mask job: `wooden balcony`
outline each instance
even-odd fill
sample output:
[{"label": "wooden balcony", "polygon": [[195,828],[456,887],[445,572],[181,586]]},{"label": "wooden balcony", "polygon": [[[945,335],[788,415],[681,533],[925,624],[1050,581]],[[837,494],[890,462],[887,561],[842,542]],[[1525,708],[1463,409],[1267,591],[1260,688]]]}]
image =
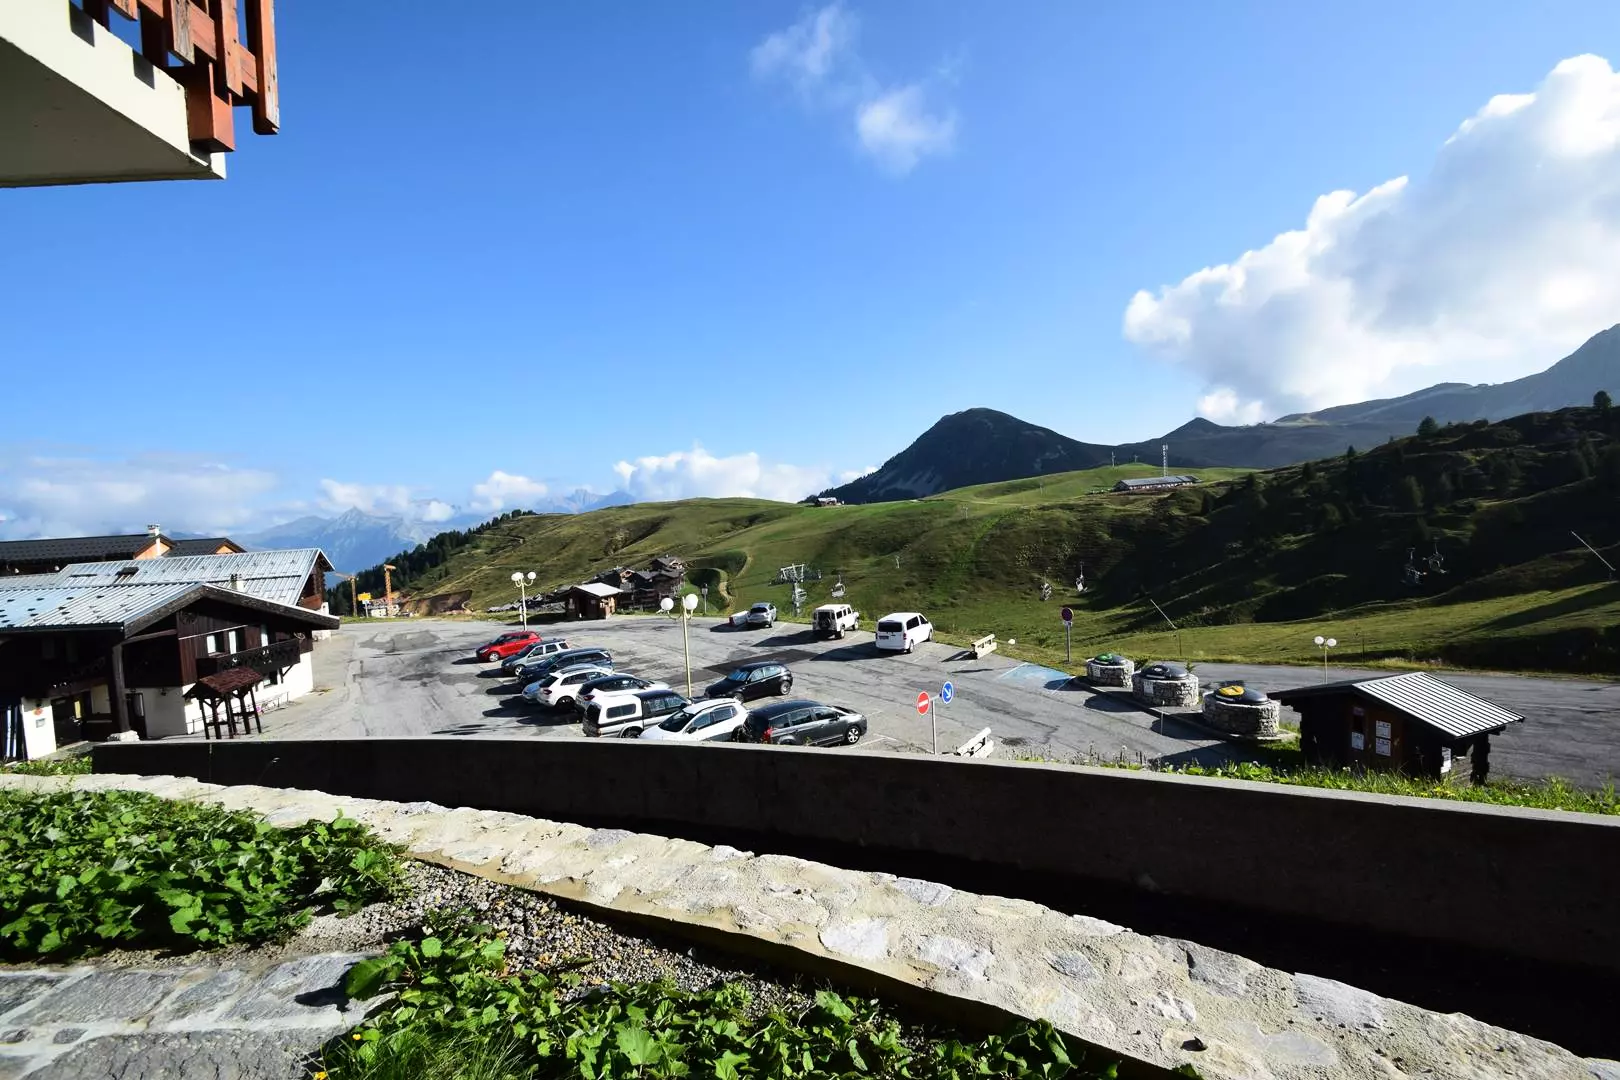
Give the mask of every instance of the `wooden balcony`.
[{"label": "wooden balcony", "polygon": [[278,673],[296,665],[300,661],[301,653],[300,643],[296,638],[234,653],[200,657],[197,661],[197,674],[200,679],[228,670],[245,667],[254,669],[266,676]]}]

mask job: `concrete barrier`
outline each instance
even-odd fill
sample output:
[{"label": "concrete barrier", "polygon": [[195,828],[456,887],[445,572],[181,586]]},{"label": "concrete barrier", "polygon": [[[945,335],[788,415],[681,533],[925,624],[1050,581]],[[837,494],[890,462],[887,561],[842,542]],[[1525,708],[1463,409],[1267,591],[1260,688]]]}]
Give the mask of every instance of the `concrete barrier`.
[{"label": "concrete barrier", "polygon": [[1020,874],[1043,875],[1088,898],[1111,890],[1211,904],[1224,911],[1334,925],[1319,942],[1329,950],[1358,951],[1357,930],[1620,974],[1620,819],[1127,771],[811,749],[660,745],[615,741],[436,738],[105,744],[93,748],[95,771],[183,775],[214,783],[292,786],[368,798],[467,806],[700,839],[721,837],[762,850],[802,849],[805,842],[960,861],[1008,881]]}]

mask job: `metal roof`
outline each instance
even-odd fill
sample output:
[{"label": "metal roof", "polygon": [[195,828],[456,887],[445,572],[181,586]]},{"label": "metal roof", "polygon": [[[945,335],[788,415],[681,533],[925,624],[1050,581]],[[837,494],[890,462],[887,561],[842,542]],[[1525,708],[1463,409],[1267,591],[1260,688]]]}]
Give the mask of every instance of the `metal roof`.
[{"label": "metal roof", "polygon": [[1165,476],[1122,480],[1118,482],[1128,488],[1142,488],[1171,485],[1195,484],[1199,482],[1198,478],[1190,475],[1173,475]]},{"label": "metal roof", "polygon": [[591,582],[571,587],[575,590],[587,593],[598,598],[604,598],[620,594],[622,590],[598,582]]},{"label": "metal roof", "polygon": [[[40,630],[60,628],[122,627],[196,589],[195,583],[173,582],[138,585],[112,585],[14,584],[14,579],[0,579],[0,630]],[[39,575],[33,575],[30,580],[38,581]]]},{"label": "metal roof", "polygon": [[1345,692],[1354,692],[1374,699],[1456,738],[1500,731],[1511,724],[1524,721],[1523,717],[1423,672],[1410,672],[1397,675],[1352,680],[1274,692],[1270,696],[1286,704],[1299,700]]},{"label": "metal roof", "polygon": [[0,563],[17,562],[29,563],[80,558],[126,558],[146,549],[153,543],[154,537],[148,533],[130,535],[112,535],[24,540],[0,541]]},{"label": "metal roof", "polygon": [[59,584],[88,586],[174,583],[230,585],[234,574],[239,576],[241,593],[283,604],[296,605],[309,578],[317,569],[328,570],[332,567],[318,547],[215,555],[178,556],[159,559],[70,564],[50,576]]},{"label": "metal roof", "polygon": [[335,628],[341,622],[336,617],[211,584],[184,581],[124,584],[70,584],[52,581],[38,584],[39,576],[31,576],[26,583],[0,577],[0,633],[29,631],[82,630],[100,627],[127,633],[198,600],[221,601],[324,628]]}]

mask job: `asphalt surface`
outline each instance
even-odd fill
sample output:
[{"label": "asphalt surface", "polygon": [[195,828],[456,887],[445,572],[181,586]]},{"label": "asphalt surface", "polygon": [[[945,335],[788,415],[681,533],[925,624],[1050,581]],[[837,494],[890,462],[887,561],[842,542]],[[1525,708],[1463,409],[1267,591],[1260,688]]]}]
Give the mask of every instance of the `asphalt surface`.
[{"label": "asphalt surface", "polygon": [[[1172,765],[1242,759],[1250,752],[1172,714],[1163,718],[1132,704],[1117,692],[1095,692],[1055,670],[994,655],[976,661],[954,647],[928,642],[909,655],[875,652],[870,632],[853,632],[843,640],[820,641],[796,623],[758,630],[733,629],[718,619],[692,619],[688,639],[695,693],[743,660],[783,660],[795,676],[793,695],[846,706],[866,714],[871,728],[858,749],[927,752],[933,744],[932,721],[937,724],[939,748],[948,752],[985,727],[991,728],[996,757],[1157,759]],[[571,710],[552,711],[523,702],[519,687],[471,657],[473,648],[507,628],[492,622],[415,619],[394,624],[350,624],[315,651],[317,692],[265,718],[267,738],[318,738],[411,735],[554,738],[583,736]],[[1463,673],[1443,677],[1528,718],[1492,741],[1493,775],[1532,779],[1555,775],[1592,787],[1620,773],[1620,683]],[[604,646],[614,654],[618,669],[687,689],[681,627],[674,619],[628,617],[540,627],[542,634],[566,636],[572,644]],[[1233,678],[1267,692],[1319,681],[1321,668],[1202,664],[1196,670],[1207,685]],[[1331,666],[1326,675],[1333,680],[1388,673]],[[928,692],[936,704],[931,717],[916,712],[917,693]],[[939,687],[948,679],[956,685],[953,703],[938,707]]]},{"label": "asphalt surface", "polygon": [[[817,641],[803,626],[780,624],[773,629],[735,630],[719,620],[692,619],[688,636],[695,693],[744,660],[783,660],[794,674],[793,695],[854,708],[869,718],[869,734],[860,745],[878,750],[926,752],[934,745],[930,718],[915,711],[919,691],[937,698],[944,680],[955,682],[955,699],[935,715],[941,751],[954,749],[984,727],[991,728],[997,756],[1156,758],[1175,763],[1214,763],[1240,755],[1242,750],[1176,718],[1161,719],[1117,697],[1085,689],[1062,672],[993,655],[976,662],[955,647],[925,642],[911,655],[876,652],[870,632],[853,632],[843,640]],[[519,685],[501,677],[498,664],[479,664],[471,658],[472,649],[507,628],[494,623],[414,619],[396,624],[350,624],[315,651],[317,692],[265,717],[267,738],[320,738],[431,734],[494,737],[583,737],[572,710],[551,711],[522,701]],[[540,628],[548,636],[557,632],[576,645],[600,645],[613,652],[618,670],[662,681],[685,693],[686,672],[680,623],[663,617],[626,617]]]}]

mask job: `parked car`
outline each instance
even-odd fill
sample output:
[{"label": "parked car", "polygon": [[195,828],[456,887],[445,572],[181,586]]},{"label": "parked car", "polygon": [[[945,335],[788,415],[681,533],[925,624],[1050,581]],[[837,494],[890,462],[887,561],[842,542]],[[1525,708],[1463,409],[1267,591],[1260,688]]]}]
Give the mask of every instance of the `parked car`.
[{"label": "parked car", "polygon": [[534,703],[554,708],[571,707],[580,686],[591,679],[610,674],[610,670],[595,664],[588,664],[559,668],[528,685],[524,691],[524,697]]},{"label": "parked car", "polygon": [[761,602],[753,604],[746,616],[745,625],[752,627],[761,626],[769,628],[773,626],[777,616],[777,611],[773,603]]},{"label": "parked car", "polygon": [[524,630],[505,633],[476,648],[475,655],[481,663],[513,655],[541,639],[537,632]]},{"label": "parked car", "polygon": [[695,701],[684,708],[668,716],[655,726],[645,728],[640,736],[642,740],[680,742],[730,741],[749,715],[749,710],[736,699],[721,698]]},{"label": "parked car", "polygon": [[887,615],[876,624],[875,646],[881,650],[911,652],[916,644],[932,640],[933,627],[924,615],[913,612],[903,612]]},{"label": "parked car", "polygon": [[564,650],[521,665],[514,674],[525,686],[558,669],[591,663],[610,671],[614,668],[611,652],[594,646]]},{"label": "parked car", "polygon": [[565,639],[556,638],[548,640],[538,640],[523,649],[506,658],[502,662],[503,671],[513,672],[523,665],[574,647]]},{"label": "parked car", "polygon": [[785,695],[791,690],[793,675],[782,663],[770,661],[757,661],[740,665],[723,679],[707,687],[704,696],[710,698],[734,698],[740,700],[747,700],[771,694]]},{"label": "parked car", "polygon": [[590,702],[598,694],[609,694],[619,692],[649,689],[668,689],[668,683],[648,680],[625,673],[612,673],[589,681],[583,684],[576,693],[574,699],[574,708],[582,717]]},{"label": "parked car", "polygon": [[646,728],[657,724],[665,717],[686,707],[689,701],[675,691],[667,689],[651,689],[613,694],[596,694],[587,709],[583,723],[583,733],[588,737],[616,736],[624,738],[638,738]]},{"label": "parked car", "polygon": [[859,613],[848,604],[827,604],[814,609],[812,620],[812,626],[816,636],[843,638],[846,632],[858,628]]},{"label": "parked car", "polygon": [[781,745],[820,745],[855,744],[864,736],[868,727],[867,718],[852,710],[807,700],[792,700],[784,702],[775,702],[753,709],[737,732],[736,741]]}]

